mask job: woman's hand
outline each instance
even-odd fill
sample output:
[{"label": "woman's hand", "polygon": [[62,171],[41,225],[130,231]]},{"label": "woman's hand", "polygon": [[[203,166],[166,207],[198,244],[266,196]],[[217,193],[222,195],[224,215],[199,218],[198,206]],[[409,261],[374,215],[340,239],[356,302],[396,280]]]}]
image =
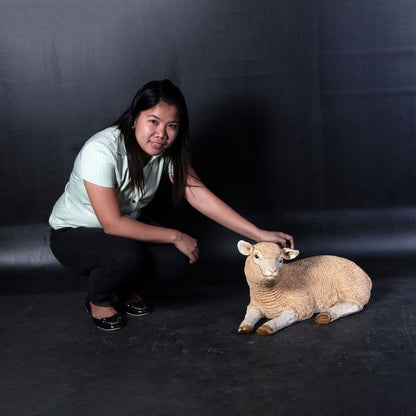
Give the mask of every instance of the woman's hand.
[{"label": "woman's hand", "polygon": [[264,241],[266,242],[279,243],[284,247],[288,247],[289,248],[294,249],[294,240],[292,236],[281,232],[269,231],[264,230],[260,230],[259,235],[257,242]]},{"label": "woman's hand", "polygon": [[190,236],[182,232],[178,232],[176,237],[173,242],[176,248],[189,258],[189,263],[192,264],[198,260],[199,256],[199,251],[198,247],[197,240]]}]

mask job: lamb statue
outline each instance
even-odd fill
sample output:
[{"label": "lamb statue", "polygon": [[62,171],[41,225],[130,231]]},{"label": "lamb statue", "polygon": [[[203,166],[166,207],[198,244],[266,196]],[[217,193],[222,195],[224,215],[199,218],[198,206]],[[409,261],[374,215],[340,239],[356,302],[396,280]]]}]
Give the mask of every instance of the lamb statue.
[{"label": "lamb statue", "polygon": [[344,258],[330,255],[319,255],[298,260],[292,263],[284,263],[283,260],[292,260],[299,254],[298,250],[283,248],[274,243],[262,242],[253,245],[242,240],[237,243],[241,254],[247,256],[244,270],[250,290],[250,300],[245,317],[238,329],[238,333],[243,334],[252,333],[256,324],[260,320],[264,318],[269,319],[255,331],[260,335],[270,335],[294,323],[310,318],[314,313],[318,313],[315,322],[319,324],[327,324],[342,317],[361,311],[369,299],[372,286],[372,282],[368,275],[357,265],[353,262]]}]

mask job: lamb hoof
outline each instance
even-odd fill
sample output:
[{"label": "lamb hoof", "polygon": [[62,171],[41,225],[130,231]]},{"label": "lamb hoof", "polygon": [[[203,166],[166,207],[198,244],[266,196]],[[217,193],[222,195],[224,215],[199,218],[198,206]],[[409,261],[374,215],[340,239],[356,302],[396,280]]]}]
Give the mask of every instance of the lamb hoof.
[{"label": "lamb hoof", "polygon": [[245,326],[240,326],[238,330],[238,333],[241,334],[248,334],[253,332],[253,327],[248,325],[243,325]]},{"label": "lamb hoof", "polygon": [[271,335],[273,333],[273,329],[269,326],[265,324],[265,325],[260,326],[256,331],[257,334],[260,335],[264,336]]},{"label": "lamb hoof", "polygon": [[330,314],[326,312],[322,312],[324,313],[319,313],[314,321],[318,324],[329,324],[331,320]]}]

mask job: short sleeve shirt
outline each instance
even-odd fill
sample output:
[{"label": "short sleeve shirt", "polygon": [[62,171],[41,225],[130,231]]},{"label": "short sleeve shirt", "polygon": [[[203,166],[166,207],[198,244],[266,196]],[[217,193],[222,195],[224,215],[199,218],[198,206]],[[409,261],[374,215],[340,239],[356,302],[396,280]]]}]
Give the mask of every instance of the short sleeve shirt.
[{"label": "short sleeve shirt", "polygon": [[120,131],[115,127],[110,127],[92,136],[84,145],[77,156],[68,182],[64,192],[55,204],[49,219],[49,223],[52,228],[57,229],[68,227],[74,228],[79,227],[101,227],[93,209],[84,185],[84,180],[100,186],[116,189],[122,215],[136,219],[140,216],[141,209],[150,203],[159,185],[163,172],[167,169],[172,176],[172,168],[168,160],[163,154],[152,157],[143,170],[144,176],[144,188],[143,192],[129,186],[130,180],[126,150]]}]

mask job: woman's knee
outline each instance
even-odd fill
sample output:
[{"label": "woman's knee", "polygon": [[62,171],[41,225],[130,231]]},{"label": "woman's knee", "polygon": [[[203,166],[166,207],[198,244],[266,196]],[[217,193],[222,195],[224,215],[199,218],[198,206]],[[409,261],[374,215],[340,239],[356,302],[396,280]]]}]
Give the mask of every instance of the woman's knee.
[{"label": "woman's knee", "polygon": [[116,270],[127,277],[137,274],[142,267],[144,259],[143,252],[139,245],[136,241],[130,239],[119,237],[108,236],[110,244],[106,248],[106,249],[102,254],[102,263],[104,268],[110,271]]},{"label": "woman's knee", "polygon": [[136,241],[129,239],[105,234],[101,228],[82,228],[60,230],[51,232],[51,248],[54,255],[64,266],[73,271],[82,275],[89,274],[92,269],[101,268],[108,270],[116,270],[120,269],[122,274],[131,274],[137,271],[143,261],[143,253]]}]

